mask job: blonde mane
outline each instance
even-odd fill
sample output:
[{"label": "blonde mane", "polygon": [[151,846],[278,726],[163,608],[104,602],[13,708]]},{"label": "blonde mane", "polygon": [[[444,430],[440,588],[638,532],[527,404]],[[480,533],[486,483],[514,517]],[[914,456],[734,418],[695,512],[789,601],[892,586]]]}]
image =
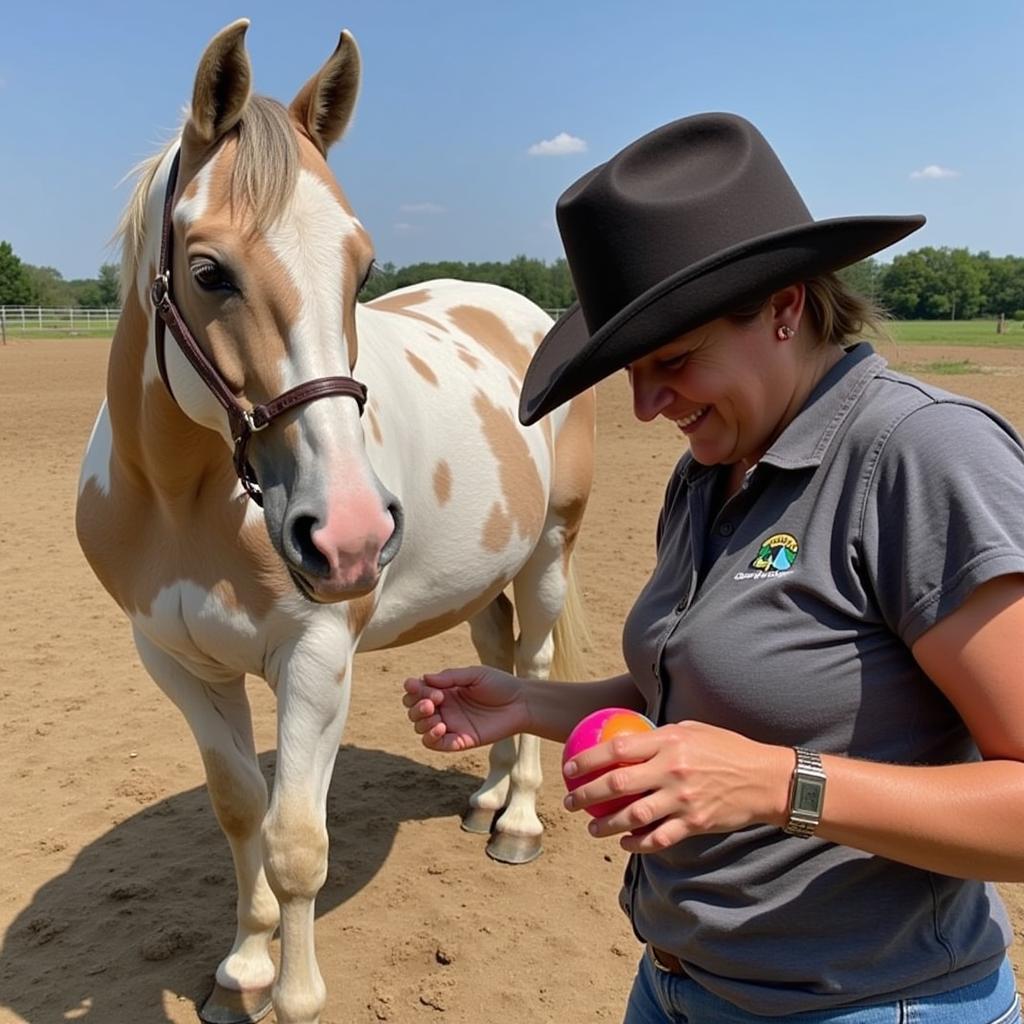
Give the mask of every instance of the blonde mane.
[{"label": "blonde mane", "polygon": [[[257,229],[268,227],[282,215],[295,188],[299,165],[298,147],[290,116],[286,108],[275,100],[254,94],[250,99],[235,130],[238,144],[231,182],[231,203],[243,205],[253,213]],[[147,229],[146,212],[149,194],[159,166],[170,149],[179,143],[180,136],[134,167],[128,176],[136,178],[134,189],[123,213],[113,240],[121,248],[121,298],[123,304],[134,287],[144,248]]]}]

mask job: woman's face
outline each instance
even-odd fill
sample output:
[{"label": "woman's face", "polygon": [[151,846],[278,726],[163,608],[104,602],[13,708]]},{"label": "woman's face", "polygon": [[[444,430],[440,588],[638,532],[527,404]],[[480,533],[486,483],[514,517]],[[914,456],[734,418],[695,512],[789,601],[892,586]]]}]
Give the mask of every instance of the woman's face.
[{"label": "woman's face", "polygon": [[798,350],[803,348],[792,340],[780,341],[776,334],[778,326],[770,306],[753,321],[742,322],[721,318],[683,335],[627,366],[634,397],[634,414],[645,423],[661,416],[673,421],[688,440],[693,457],[703,465],[745,463],[751,465],[759,459],[798,410],[806,396],[798,397],[802,373]]}]

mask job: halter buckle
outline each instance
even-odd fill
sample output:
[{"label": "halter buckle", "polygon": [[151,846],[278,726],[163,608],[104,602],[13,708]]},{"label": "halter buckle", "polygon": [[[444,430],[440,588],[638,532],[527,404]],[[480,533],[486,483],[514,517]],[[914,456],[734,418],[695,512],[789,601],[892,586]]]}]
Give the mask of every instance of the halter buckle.
[{"label": "halter buckle", "polygon": [[271,419],[262,407],[256,407],[254,410],[242,410],[242,418],[246,426],[251,433],[257,433],[264,429],[270,425]]},{"label": "halter buckle", "polygon": [[169,272],[165,271],[156,276],[152,282],[150,296],[155,307],[162,312],[167,310],[170,305],[169,291],[170,289]]}]

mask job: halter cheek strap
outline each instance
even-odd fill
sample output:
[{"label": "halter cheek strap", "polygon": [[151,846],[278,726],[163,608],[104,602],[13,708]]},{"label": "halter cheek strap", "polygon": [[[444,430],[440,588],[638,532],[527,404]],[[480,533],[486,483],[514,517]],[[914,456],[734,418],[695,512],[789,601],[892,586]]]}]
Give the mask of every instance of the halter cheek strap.
[{"label": "halter cheek strap", "polygon": [[172,271],[173,247],[173,202],[180,161],[180,151],[174,156],[166,188],[162,222],[159,268],[151,287],[151,298],[156,311],[154,340],[159,373],[171,397],[176,401],[166,369],[165,330],[169,330],[182,353],[227,414],[234,446],[233,466],[245,491],[256,504],[262,506],[263,498],[254,470],[247,457],[248,446],[252,435],[268,427],[278,416],[291,409],[322,397],[341,395],[355,399],[361,415],[365,407],[367,392],[366,385],[349,376],[331,376],[319,378],[299,384],[266,403],[247,409],[240,404],[220,373],[195,340],[174,300]]}]

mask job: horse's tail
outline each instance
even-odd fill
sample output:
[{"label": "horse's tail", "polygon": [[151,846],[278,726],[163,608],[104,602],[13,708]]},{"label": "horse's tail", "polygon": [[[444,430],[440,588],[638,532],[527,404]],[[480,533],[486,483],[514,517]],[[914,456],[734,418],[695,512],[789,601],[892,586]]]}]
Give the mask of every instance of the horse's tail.
[{"label": "horse's tail", "polygon": [[561,613],[554,626],[554,649],[551,673],[551,679],[581,681],[588,678],[583,651],[591,647],[591,636],[586,617],[583,597],[574,567],[574,561],[570,555],[568,562],[565,599]]}]

